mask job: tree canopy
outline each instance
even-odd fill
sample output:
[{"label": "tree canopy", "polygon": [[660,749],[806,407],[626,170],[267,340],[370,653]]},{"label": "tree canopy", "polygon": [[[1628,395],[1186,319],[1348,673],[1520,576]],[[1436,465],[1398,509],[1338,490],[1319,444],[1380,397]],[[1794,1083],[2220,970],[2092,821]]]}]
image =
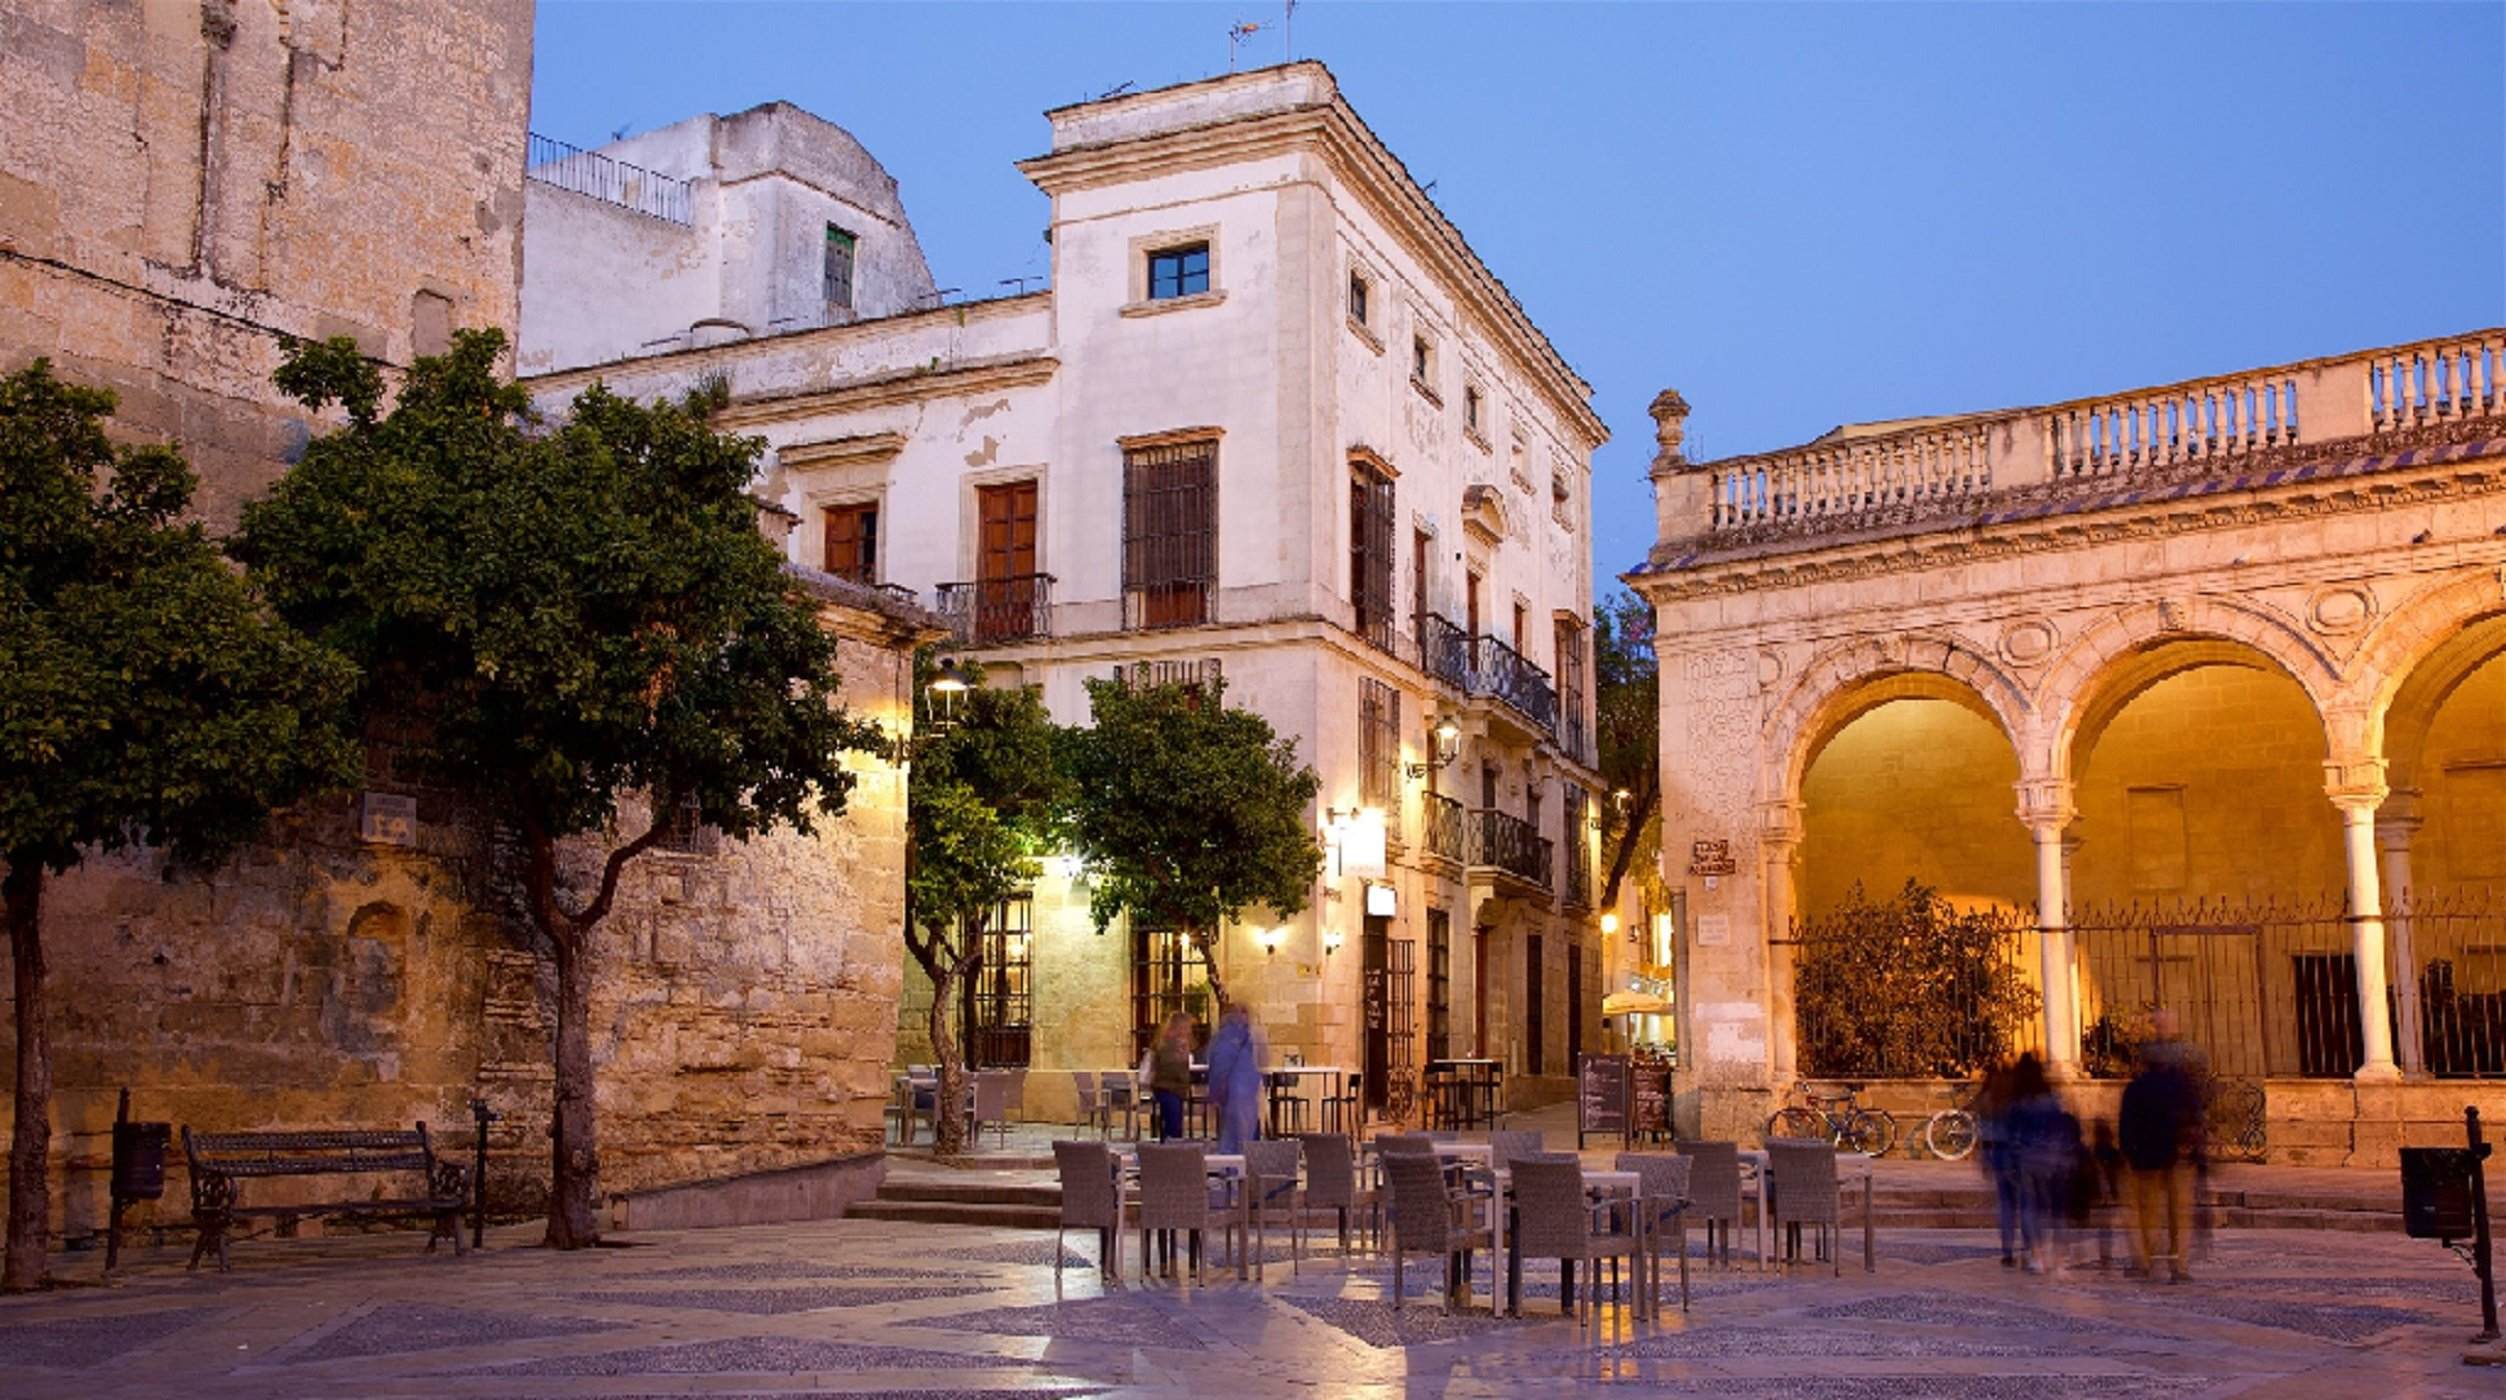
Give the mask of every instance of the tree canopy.
[{"label": "tree canopy", "polygon": [[43,880],[95,852],[143,842],[181,864],[208,866],[259,832],[269,811],[315,789],[348,785],[360,766],[342,711],[354,677],[346,660],[281,626],[196,524],[183,518],[197,481],[184,460],[168,447],[114,447],[102,428],[114,396],[61,381],[43,360],[0,381],[0,864],[4,864],[17,1019],[16,1088],[5,1287],[32,1287],[41,1280],[48,1215],[49,1080],[40,917]]},{"label": "tree canopy", "polygon": [[1595,687],[1598,763],[1614,791],[1628,794],[1624,802],[1613,801],[1605,807],[1604,832],[1607,861],[1600,906],[1615,905],[1622,881],[1639,865],[1637,857],[1658,842],[1657,818],[1661,791],[1658,730],[1659,696],[1657,663],[1653,648],[1652,608],[1635,594],[1622,590],[1601,598],[1595,607]]},{"label": "tree canopy", "polygon": [[[1314,770],[1298,761],[1294,739],[1281,739],[1259,714],[1225,705],[1223,682],[1130,688],[1116,681],[1089,681],[1093,726],[1068,732],[1066,759],[1072,783],[1069,839],[1091,878],[1090,911],[1099,929],[1123,913],[1156,926],[1186,929],[1208,954],[1214,933],[1250,905],[1264,905],[1285,918],[1306,908],[1323,862],[1309,810],[1320,788]],[[1211,957],[1212,989],[1223,1004],[1226,995]]]},{"label": "tree canopy", "polygon": [[[505,341],[496,331],[462,331],[446,355],[418,360],[386,415],[376,372],[345,339],[295,347],[278,381],[310,407],[344,406],[349,426],[317,440],[268,498],[247,508],[237,549],[286,617],[360,663],[359,709],[386,726],[420,768],[520,834],[531,918],[553,947],[558,973],[556,1184],[550,1241],[568,1247],[596,1239],[585,936],[609,912],[622,872],[683,810],[736,839],[787,826],[805,833],[842,810],[854,780],[842,764],[847,751],[885,748],[885,738],[838,706],[834,640],[757,522],[748,489],[761,444],[712,430],[718,394],[644,406],[593,386],[554,429],[532,420],[524,392],[496,372]],[[561,875],[556,843],[579,836],[605,852],[587,889]],[[641,832],[617,829],[622,800],[648,795],[653,816]]]}]

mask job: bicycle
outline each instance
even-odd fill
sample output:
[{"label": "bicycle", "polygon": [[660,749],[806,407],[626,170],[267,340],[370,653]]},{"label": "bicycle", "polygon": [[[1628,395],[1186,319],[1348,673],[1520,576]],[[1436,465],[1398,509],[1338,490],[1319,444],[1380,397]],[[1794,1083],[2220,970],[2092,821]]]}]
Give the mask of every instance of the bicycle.
[{"label": "bicycle", "polygon": [[1926,1148],[1936,1158],[1954,1161],[1963,1160],[1972,1154],[1979,1140],[1978,1121],[1973,1111],[1975,1100],[1980,1094],[1980,1085],[1968,1090],[1954,1107],[1932,1113],[1924,1122],[1922,1134]]},{"label": "bicycle", "polygon": [[1854,1083],[1843,1084],[1841,1093],[1821,1094],[1804,1082],[1798,1089],[1807,1106],[1787,1106],[1770,1117],[1765,1131],[1770,1138],[1821,1140],[1874,1157],[1884,1156],[1897,1142],[1899,1124],[1887,1111],[1859,1106],[1856,1098],[1862,1086]]}]

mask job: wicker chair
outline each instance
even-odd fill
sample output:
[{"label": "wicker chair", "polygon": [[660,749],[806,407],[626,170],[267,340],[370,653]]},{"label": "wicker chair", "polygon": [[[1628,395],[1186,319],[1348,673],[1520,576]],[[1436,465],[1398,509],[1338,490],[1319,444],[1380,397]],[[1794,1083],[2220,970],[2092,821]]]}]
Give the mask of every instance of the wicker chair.
[{"label": "wicker chair", "polygon": [[1009,1101],[1011,1086],[1009,1076],[1001,1072],[977,1072],[971,1086],[970,1139],[978,1139],[983,1129],[989,1127],[995,1130],[998,1140],[1005,1145],[1009,1129]]},{"label": "wicker chair", "polygon": [[1661,1257],[1666,1238],[1676,1238],[1682,1309],[1689,1308],[1689,1271],[1686,1239],[1689,1181],[1695,1159],[1659,1153],[1619,1153],[1614,1162],[1615,1170],[1637,1172],[1641,1179],[1639,1204],[1649,1268],[1645,1286],[1651,1290],[1646,1299],[1649,1308],[1658,1302]]},{"label": "wicker chair", "polygon": [[1122,1196],[1113,1153],[1105,1144],[1055,1140],[1053,1147],[1061,1194],[1055,1245],[1055,1272],[1057,1287],[1063,1268],[1062,1238],[1065,1231],[1075,1228],[1096,1230],[1100,1245],[1100,1271],[1119,1280],[1123,1221]]},{"label": "wicker chair", "polygon": [[1706,1248],[1709,1261],[1715,1258],[1719,1230],[1721,1261],[1728,1267],[1732,1262],[1732,1239],[1741,1221],[1742,1208],[1737,1144],[1729,1141],[1681,1140],[1675,1143],[1677,1154],[1691,1161],[1688,1196],[1691,1203],[1688,1214],[1703,1222],[1706,1230]]},{"label": "wicker chair", "polygon": [[1363,1121],[1363,1074],[1352,1074],[1346,1077],[1344,1092],[1328,1095],[1319,1100],[1320,1124],[1324,1131],[1339,1132],[1353,1140],[1359,1137]]},{"label": "wicker chair", "polygon": [[1446,1290],[1449,1298],[1466,1299],[1473,1250],[1493,1247],[1492,1222],[1486,1214],[1484,1198],[1473,1197],[1451,1187],[1439,1161],[1427,1152],[1396,1152],[1382,1158],[1389,1184],[1391,1250],[1394,1261],[1394,1306],[1398,1310],[1404,1298],[1404,1260],[1413,1253],[1441,1254],[1446,1260]]},{"label": "wicker chair", "polygon": [[1096,1128],[1102,1138],[1108,1134],[1107,1118],[1097,1087],[1097,1078],[1093,1073],[1085,1071],[1070,1071],[1076,1097],[1076,1126],[1082,1128]]},{"label": "wicker chair", "polygon": [[[1623,1258],[1633,1265],[1637,1246],[1636,1203],[1625,1198],[1587,1199],[1581,1165],[1573,1160],[1558,1161],[1533,1158],[1520,1160],[1511,1168],[1517,1225],[1511,1239],[1515,1259],[1560,1259],[1563,1277],[1571,1288],[1571,1266],[1578,1261],[1592,1266],[1594,1272],[1582,1297],[1588,1300],[1597,1292],[1599,1262],[1611,1260],[1613,1297],[1619,1297],[1620,1279],[1616,1262]],[[1610,1216],[1608,1225],[1596,1227],[1597,1218]]]},{"label": "wicker chair", "polygon": [[1132,1071],[1106,1071],[1100,1075],[1102,1111],[1104,1115],[1106,1132],[1111,1135],[1114,1118],[1119,1114],[1124,1122],[1123,1138],[1136,1142],[1140,1136],[1139,1122],[1142,1109],[1141,1094]]},{"label": "wicker chair", "polygon": [[1341,1252],[1345,1259],[1350,1247],[1351,1216],[1363,1212],[1370,1218],[1370,1230],[1380,1235],[1380,1192],[1359,1185],[1354,1152],[1347,1137],[1334,1132],[1303,1135],[1306,1183],[1302,1205],[1306,1212],[1329,1210],[1335,1213]]},{"label": "wicker chair", "polygon": [[1490,1132],[1491,1162],[1494,1167],[1504,1168],[1519,1160],[1538,1157],[1545,1153],[1545,1138],[1542,1132],[1505,1130]]},{"label": "wicker chair", "polygon": [[1818,1230],[1817,1246],[1823,1249],[1836,1274],[1841,1277],[1840,1206],[1836,1167],[1836,1149],[1832,1144],[1779,1139],[1767,1140],[1771,1178],[1770,1216],[1774,1230],[1788,1241],[1782,1252],[1787,1261],[1798,1256],[1798,1227],[1807,1224]]},{"label": "wicker chair", "polygon": [[1432,1154],[1434,1143],[1430,1134],[1422,1132],[1380,1134],[1372,1140],[1378,1153],[1385,1157],[1398,1153]]},{"label": "wicker chair", "polygon": [[1213,1222],[1204,1146],[1196,1141],[1171,1143],[1142,1143],[1137,1147],[1140,1175],[1138,1221],[1142,1237],[1143,1276],[1149,1274],[1150,1240],[1153,1232],[1165,1237],[1168,1258],[1171,1262],[1173,1232],[1185,1232],[1189,1237],[1189,1256],[1194,1277],[1198,1279],[1204,1255],[1201,1242]]},{"label": "wicker chair", "polygon": [[1029,1071],[1022,1068],[1002,1071],[1007,1077],[1008,1086],[1007,1099],[1007,1115],[1013,1120],[1022,1119],[1025,1111],[1024,1092]]},{"label": "wicker chair", "polygon": [[1244,1144],[1245,1178],[1239,1199],[1241,1212],[1249,1219],[1253,1238],[1251,1259],[1256,1270],[1266,1263],[1266,1225],[1274,1218],[1284,1219],[1290,1230],[1292,1246],[1292,1272],[1301,1268],[1303,1235],[1301,1170],[1304,1146],[1294,1139],[1260,1139]]}]

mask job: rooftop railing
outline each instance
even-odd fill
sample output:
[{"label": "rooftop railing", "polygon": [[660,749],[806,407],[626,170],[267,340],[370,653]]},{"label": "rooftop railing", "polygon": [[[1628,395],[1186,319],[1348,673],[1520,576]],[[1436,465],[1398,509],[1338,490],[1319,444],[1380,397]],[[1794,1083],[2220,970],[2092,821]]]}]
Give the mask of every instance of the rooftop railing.
[{"label": "rooftop railing", "polygon": [[2371,455],[2506,432],[2506,329],[2488,331],[2034,408],[1844,430],[1800,447],[1704,463],[1658,462],[1665,536],[1712,546],[1960,518],[2034,500],[2068,501],[2112,490],[2236,476],[2304,462],[2344,446]]},{"label": "rooftop railing", "polygon": [[536,133],[528,134],[526,178],[616,205],[637,213],[681,225],[691,225],[690,182],[652,171]]}]

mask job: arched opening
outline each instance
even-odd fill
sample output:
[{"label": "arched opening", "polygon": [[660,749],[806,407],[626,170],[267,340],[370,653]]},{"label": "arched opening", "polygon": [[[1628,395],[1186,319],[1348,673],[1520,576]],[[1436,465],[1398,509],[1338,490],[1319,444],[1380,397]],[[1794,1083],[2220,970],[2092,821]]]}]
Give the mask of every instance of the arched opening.
[{"label": "arched opening", "polygon": [[2405,677],[2384,717],[2388,775],[2393,790],[2378,825],[2396,1002],[2397,1052],[2405,1069],[2452,1077],[2506,1077],[2506,904],[2498,897],[2506,888],[2506,615],[2474,620],[2429,651]]},{"label": "arched opening", "polygon": [[2276,661],[2244,642],[2196,637],[2161,642],[2118,657],[2093,678],[2076,711],[2067,750],[2078,817],[2066,849],[2078,974],[2083,1066],[2093,1074],[2121,1074],[2167,1012],[2220,1072],[2237,1077],[2345,1077],[2355,1071],[2363,1053],[2356,964],[2341,900],[2348,880],[2340,816],[2325,794],[2326,730],[2314,697]]},{"label": "arched opening", "polygon": [[1936,890],[1960,907],[2033,905],[2034,878],[2029,845],[2013,814],[2019,767],[2015,750],[1998,717],[1973,690],[1946,676],[1916,673],[1891,676],[1863,684],[1830,707],[1828,722],[1811,732],[1799,790],[1804,812],[1799,909],[1806,919],[1824,915],[1842,904],[1857,886],[1874,898],[1887,899],[1910,879]]}]

